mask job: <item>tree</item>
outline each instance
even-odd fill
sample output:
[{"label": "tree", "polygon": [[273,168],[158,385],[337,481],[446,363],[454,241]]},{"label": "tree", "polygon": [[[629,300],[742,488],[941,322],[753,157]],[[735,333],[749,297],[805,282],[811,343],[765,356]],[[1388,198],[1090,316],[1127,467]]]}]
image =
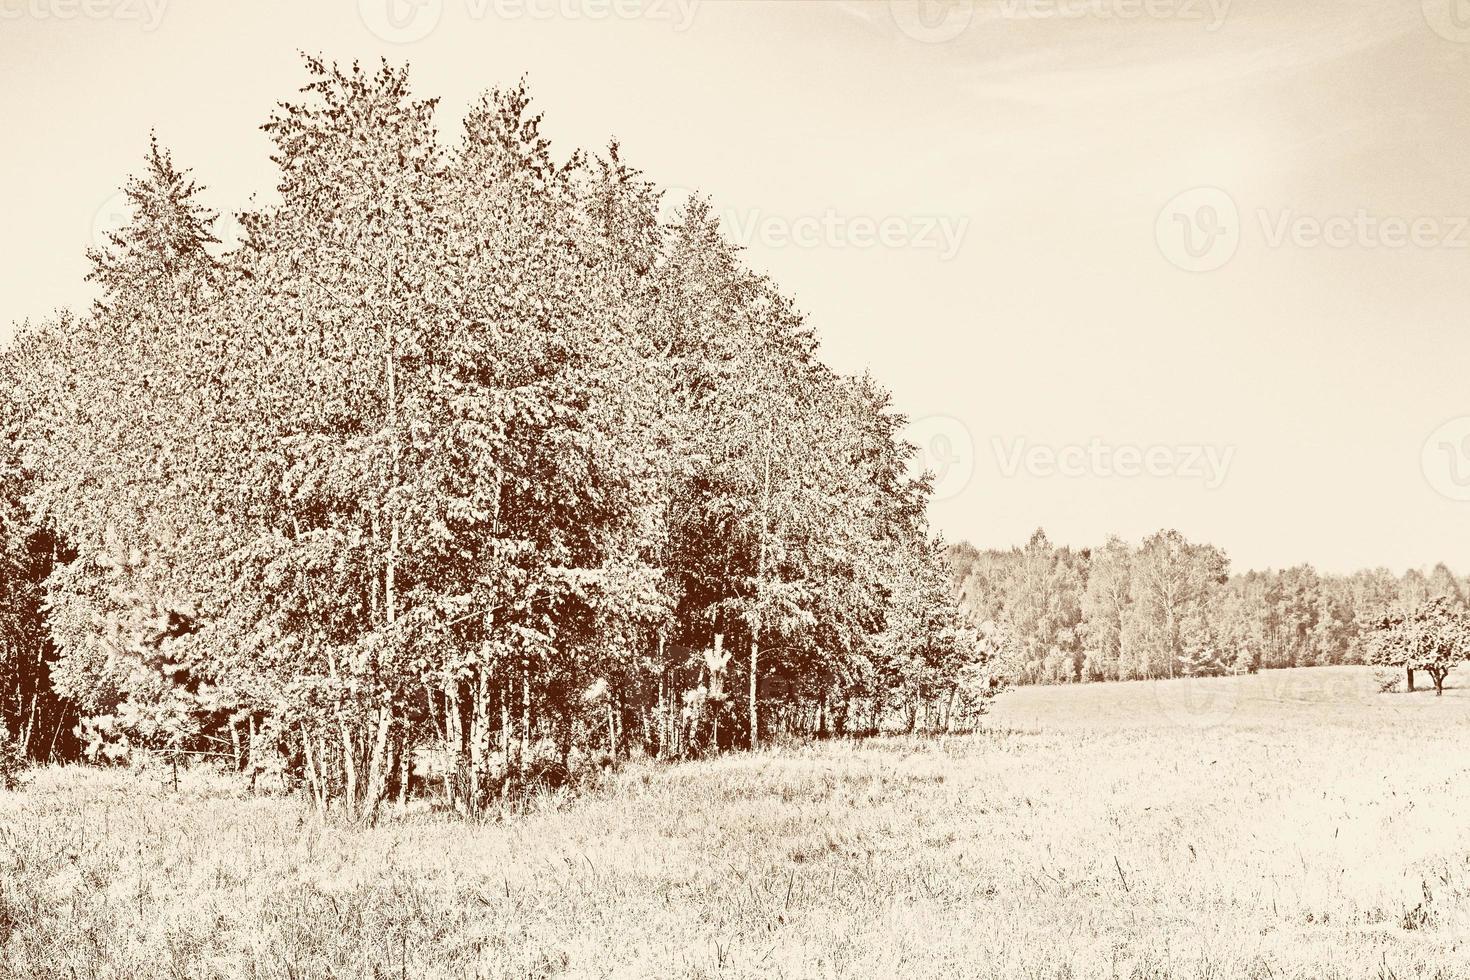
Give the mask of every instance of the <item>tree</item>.
[{"label": "tree", "polygon": [[1413,690],[1412,673],[1417,669],[1431,674],[1437,696],[1442,695],[1444,678],[1458,662],[1470,656],[1470,619],[1450,597],[1438,596],[1422,603],[1410,613],[1387,616],[1379,622],[1369,642],[1375,663],[1404,667],[1409,673],[1409,689]]},{"label": "tree", "polygon": [[1079,628],[1082,619],[1083,563],[1067,548],[1055,549],[1042,529],[1033,533],[1026,546],[1014,552],[1002,584],[1005,620],[1019,645],[1025,680],[1072,681],[1079,679],[1082,650]]},{"label": "tree", "polygon": [[[201,591],[198,556],[207,554],[208,530],[189,503],[201,473],[194,467],[210,437],[201,422],[209,393],[204,381],[214,364],[210,328],[217,313],[225,273],[208,249],[217,243],[210,229],[216,216],[197,199],[201,191],[156,140],[151,140],[142,172],[125,184],[130,222],[88,255],[101,296],[86,318],[63,317],[24,331],[6,355],[16,379],[18,465],[27,477],[25,500],[38,532],[53,542],[45,583],[46,633],[55,655],[46,675],[54,693],[82,711],[149,718],[173,697],[175,685],[131,669],[132,645],[110,643],[106,622],[146,616],[152,605],[129,610],[122,605],[145,594],[181,610],[192,603],[177,596]],[[120,593],[109,583],[115,557],[149,578]]]},{"label": "tree", "polygon": [[[0,425],[8,451],[0,459],[0,742],[21,755],[40,760],[51,757],[59,745],[63,753],[71,746],[67,733],[75,721],[74,708],[56,693],[51,676],[57,653],[47,626],[45,582],[54,568],[72,557],[55,535],[37,521],[24,499],[32,481],[21,463],[17,437],[22,426],[17,404],[8,399],[0,403]],[[18,391],[22,380],[15,372],[23,363],[11,352],[0,360],[0,381],[6,382],[5,391]]]},{"label": "tree", "polygon": [[1264,653],[1268,645],[1265,635],[1272,578],[1270,574],[1252,570],[1232,577],[1222,589],[1213,605],[1218,638],[1224,650],[1228,668],[1237,673],[1255,673],[1262,665]]},{"label": "tree", "polygon": [[1132,595],[1126,645],[1135,648],[1140,674],[1147,677],[1173,676],[1182,670],[1216,671],[1214,652],[1218,645],[1210,608],[1218,588],[1226,579],[1227,559],[1217,547],[1190,543],[1177,531],[1165,530],[1146,538],[1135,555],[1131,575]]},{"label": "tree", "polygon": [[1442,562],[1438,562],[1432,569],[1427,582],[1427,588],[1430,596],[1447,598],[1455,608],[1465,608],[1465,597],[1459,581],[1450,569]]},{"label": "tree", "polygon": [[[434,102],[413,96],[406,67],[341,67],[308,57],[306,86],[265,123],[278,173],[276,202],[240,215],[241,246],[219,255],[199,188],[155,141],[128,192],[133,220],[90,258],[103,295],[91,312],[28,329],[3,360],[16,392],[1,421],[16,434],[0,487],[0,558],[9,563],[0,626],[26,636],[25,675],[97,719],[87,730],[177,752],[258,745],[325,810],[365,823],[415,782],[414,755],[441,756],[446,797],[470,812],[536,778],[563,778],[582,756],[604,747],[617,760],[636,744],[663,755],[843,726],[851,703],[888,707],[900,691],[945,701],[944,721],[983,709],[990,660],[1012,649],[1007,630],[970,628],[923,515],[931,481],[906,472],[915,452],[897,435],[904,424],[875,380],[833,373],[790,296],[747,266],[700,199],[668,225],[658,221],[659,192],[610,145],[603,156],[554,157],[524,84],[490,91],[472,106],[452,147],[437,141]],[[1063,651],[1052,673],[1076,675],[1080,555],[1043,556],[1069,584],[1045,618],[1046,647]],[[730,672],[744,709],[724,717],[720,689]],[[692,732],[675,720],[684,701],[700,702]]]},{"label": "tree", "polygon": [[1082,620],[1089,653],[1088,679],[1115,680],[1120,679],[1123,627],[1131,597],[1130,567],[1131,555],[1128,545],[1115,536],[1110,536],[1102,548],[1091,550],[1086,587],[1082,601]]},{"label": "tree", "polygon": [[901,553],[879,646],[886,698],[905,713],[907,731],[938,726],[952,731],[956,717],[977,713],[991,694],[987,669],[1001,658],[1004,641],[994,630],[980,631],[970,626],[954,602],[942,541],[910,541]]}]

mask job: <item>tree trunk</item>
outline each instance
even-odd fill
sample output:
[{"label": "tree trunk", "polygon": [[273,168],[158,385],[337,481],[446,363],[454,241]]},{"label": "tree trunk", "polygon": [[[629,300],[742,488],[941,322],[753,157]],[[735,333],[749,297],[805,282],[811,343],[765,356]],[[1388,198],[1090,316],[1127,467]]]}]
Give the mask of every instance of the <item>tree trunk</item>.
[{"label": "tree trunk", "polygon": [[[724,700],[723,683],[723,668],[717,673],[712,667],[710,671],[709,688],[710,695],[706,700],[712,715],[711,746],[712,751],[717,754],[719,750],[718,735],[718,729],[720,710]],[[723,634],[717,632],[714,637],[714,652],[717,663],[722,660],[723,642]]]},{"label": "tree trunk", "polygon": [[613,699],[609,697],[606,711],[608,734],[608,750],[614,765],[618,762],[619,753],[618,734]]},{"label": "tree trunk", "polygon": [[[327,788],[325,782],[325,771],[319,771],[313,754],[311,737],[303,728],[302,735],[302,743],[309,790],[319,814],[325,815],[327,800]],[[320,750],[315,755],[324,761],[324,755]]]},{"label": "tree trunk", "polygon": [[749,696],[749,742],[751,750],[758,749],[759,743],[757,700],[759,645],[760,634],[763,623],[764,592],[768,561],[768,541],[770,533],[771,489],[771,460],[774,423],[773,419],[768,425],[764,463],[761,525],[757,579],[757,600],[752,632],[750,663]]},{"label": "tree trunk", "polygon": [[[377,707],[374,713],[373,736],[368,762],[366,791],[358,818],[365,823],[372,823],[376,818],[379,805],[386,793],[388,769],[388,742],[393,720],[392,702],[385,702]],[[383,581],[385,627],[391,631],[396,623],[396,559],[400,541],[400,525],[396,513],[390,520],[390,532]],[[391,401],[393,393],[392,359],[389,360],[389,384],[390,410],[394,410]]]},{"label": "tree trunk", "polygon": [[[460,811],[462,794],[467,798],[462,801],[468,809],[472,800],[478,799],[476,782],[480,768],[476,750],[480,734],[476,726],[476,716],[472,715],[469,751],[470,755],[468,788],[463,785],[464,733],[462,709],[460,702],[460,686],[458,680],[449,680],[444,686],[445,710],[445,739],[446,753],[444,782],[446,799],[453,810]],[[471,711],[478,712],[478,705],[473,705]]]},{"label": "tree trunk", "polygon": [[1407,674],[1407,690],[1412,693],[1415,689],[1414,675],[1415,673],[1414,668],[1410,667],[1406,668]]},{"label": "tree trunk", "polygon": [[18,741],[18,750],[23,757],[29,757],[29,748],[37,717],[38,693],[32,693],[30,707],[27,718]]},{"label": "tree trunk", "polygon": [[[367,753],[366,785],[356,817],[360,823],[375,822],[379,805],[387,790],[389,742],[393,719],[392,701],[376,691],[370,696],[379,702],[371,714],[371,738]],[[391,453],[389,482],[380,501],[381,510],[388,511],[388,503],[399,479],[398,423],[395,356],[396,338],[391,324],[385,322],[385,375],[386,425]],[[395,629],[397,612],[396,579],[401,526],[398,513],[389,514],[389,535],[383,569],[383,625],[389,634]],[[380,672],[380,665],[373,662],[374,672]],[[394,268],[390,262],[390,280]]]},{"label": "tree trunk", "polygon": [[507,777],[511,771],[512,750],[511,746],[512,734],[512,726],[510,708],[510,672],[508,664],[502,672],[502,680],[499,686],[500,698],[501,733],[501,749],[504,773]]},{"label": "tree trunk", "polygon": [[492,751],[490,721],[491,679],[489,651],[482,646],[481,658],[472,683],[472,694],[468,782],[466,805],[467,810],[476,811],[485,804],[489,782],[490,760]]},{"label": "tree trunk", "polygon": [[627,734],[627,725],[629,710],[621,683],[612,689],[614,697],[611,703],[613,707],[614,733],[613,755],[615,764],[625,757],[630,756]]},{"label": "tree trunk", "polygon": [[517,771],[523,773],[527,758],[530,754],[531,705],[529,679],[529,662],[523,661],[521,681],[522,681],[521,702],[521,721],[519,757],[517,761]]},{"label": "tree trunk", "polygon": [[564,697],[560,706],[560,717],[555,732],[557,739],[558,757],[563,773],[568,773],[569,769],[568,765],[573,735],[573,727],[572,708],[570,702]]},{"label": "tree trunk", "polygon": [[358,789],[357,761],[356,756],[357,748],[345,722],[339,722],[340,737],[342,744],[344,783],[344,797],[346,808],[347,820],[355,820],[357,815]]},{"label": "tree trunk", "polygon": [[751,644],[749,688],[749,734],[750,747],[753,751],[759,747],[757,685],[759,654],[759,640],[753,637]]},{"label": "tree trunk", "polygon": [[399,767],[399,777],[397,800],[399,807],[406,805],[412,773],[412,760],[410,743],[406,731],[400,739],[397,751]]},{"label": "tree trunk", "polygon": [[233,716],[229,720],[228,725],[232,746],[233,759],[235,772],[240,772],[243,768],[243,751],[237,718]]},{"label": "tree trunk", "polygon": [[[657,731],[655,751],[655,757],[661,759],[665,757],[668,751],[668,737],[667,730],[668,726],[667,689],[667,669],[660,670],[657,692]],[[661,653],[663,640],[660,636],[659,644]],[[658,662],[663,663],[661,654]]]},{"label": "tree trunk", "polygon": [[367,787],[359,817],[362,823],[371,823],[376,820],[378,808],[386,792],[388,765],[388,743],[393,717],[391,707],[385,704],[376,710],[375,731],[369,758]]}]

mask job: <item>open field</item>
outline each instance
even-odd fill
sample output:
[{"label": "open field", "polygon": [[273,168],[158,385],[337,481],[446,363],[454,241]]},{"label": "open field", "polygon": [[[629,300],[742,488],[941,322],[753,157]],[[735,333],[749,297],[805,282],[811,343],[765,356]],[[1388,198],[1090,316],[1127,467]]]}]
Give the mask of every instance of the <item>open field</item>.
[{"label": "open field", "polygon": [[1327,667],[1212,680],[1022,689],[1000,698],[987,733],[928,741],[897,738],[741,755],[673,767],[629,766],[583,799],[545,798],[525,816],[475,827],[416,811],[367,832],[316,824],[293,799],[248,799],[229,782],[192,773],[178,795],[154,777],[73,769],[39,771],[24,791],[0,796],[0,977],[713,976],[814,977],[1470,977],[1470,691],[1379,695],[1370,670]]}]

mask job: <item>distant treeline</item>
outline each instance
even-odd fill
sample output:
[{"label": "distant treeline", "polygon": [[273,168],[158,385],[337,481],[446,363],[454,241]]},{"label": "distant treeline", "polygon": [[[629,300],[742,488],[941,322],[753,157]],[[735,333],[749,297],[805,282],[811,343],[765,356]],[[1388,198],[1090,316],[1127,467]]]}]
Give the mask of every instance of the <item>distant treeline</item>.
[{"label": "distant treeline", "polygon": [[89,255],[102,298],[91,312],[26,326],[0,360],[5,455],[0,460],[0,713],[30,756],[120,757],[136,750],[209,756],[307,788],[319,804],[363,820],[430,774],[432,790],[471,810],[538,775],[551,778],[593,755],[676,755],[878,724],[959,725],[984,708],[995,638],[966,626],[952,592],[943,548],[925,524],[929,482],[908,475],[913,451],[878,384],[828,370],[792,301],[745,265],[702,200],[661,218],[661,192],[609,150],[554,159],[523,87],[491,92],[472,107],[452,147],[436,140],[433,102],[411,98],[406,69],[344,70],[309,59],[309,84],[265,124],[279,170],[276,202],[239,215],[242,243],[222,252],[196,186],[156,143],[126,190],[132,221]]},{"label": "distant treeline", "polygon": [[1369,635],[1387,616],[1404,615],[1436,597],[1445,596],[1454,608],[1464,609],[1468,583],[1440,563],[1427,575],[1415,569],[1398,576],[1383,568],[1342,575],[1319,573],[1309,565],[1229,575],[1228,557],[1217,547],[1189,542],[1175,530],[1160,531],[1134,547],[1114,536],[1096,548],[1056,547],[1039,529],[1024,547],[982,551],[964,542],[949,549],[954,581],[964,607],[977,622],[993,622],[1008,631],[1014,644],[1010,678],[1019,683],[1060,683],[1204,675],[1275,668],[1374,662]]}]

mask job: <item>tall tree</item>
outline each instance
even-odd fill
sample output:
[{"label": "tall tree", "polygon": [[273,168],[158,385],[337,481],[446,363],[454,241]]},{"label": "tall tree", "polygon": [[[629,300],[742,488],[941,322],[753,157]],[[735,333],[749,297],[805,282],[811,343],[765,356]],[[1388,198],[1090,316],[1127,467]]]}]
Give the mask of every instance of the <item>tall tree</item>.
[{"label": "tall tree", "polygon": [[1129,639],[1124,643],[1136,646],[1143,677],[1175,676],[1184,668],[1214,670],[1216,639],[1210,617],[1210,603],[1218,587],[1226,578],[1227,560],[1218,547],[1189,543],[1179,532],[1167,529],[1145,539],[1135,556],[1131,578],[1133,592]]},{"label": "tall tree", "polygon": [[1131,596],[1131,553],[1127,545],[1115,536],[1110,536],[1102,547],[1091,552],[1086,586],[1082,601],[1083,630],[1088,647],[1088,679],[1115,680],[1120,679],[1123,629]]}]

